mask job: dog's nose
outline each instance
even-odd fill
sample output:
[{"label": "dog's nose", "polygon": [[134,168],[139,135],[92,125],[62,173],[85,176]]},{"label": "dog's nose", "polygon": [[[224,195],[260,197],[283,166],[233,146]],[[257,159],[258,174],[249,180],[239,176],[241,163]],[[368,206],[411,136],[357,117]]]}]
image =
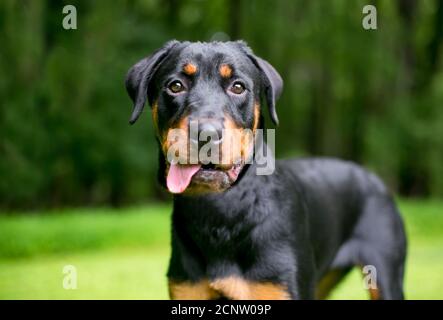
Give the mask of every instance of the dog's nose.
[{"label": "dog's nose", "polygon": [[223,127],[221,123],[217,121],[213,121],[207,122],[206,121],[198,124],[198,136],[190,137],[193,143],[199,144],[199,146],[203,145],[207,143],[215,144],[217,145],[221,143],[223,139]]},{"label": "dog's nose", "polygon": [[204,123],[200,125],[199,126],[199,134],[200,140],[206,141],[210,138],[211,143],[215,144],[219,144],[222,140],[223,139],[222,134],[222,126],[217,122],[211,122],[207,123]]}]

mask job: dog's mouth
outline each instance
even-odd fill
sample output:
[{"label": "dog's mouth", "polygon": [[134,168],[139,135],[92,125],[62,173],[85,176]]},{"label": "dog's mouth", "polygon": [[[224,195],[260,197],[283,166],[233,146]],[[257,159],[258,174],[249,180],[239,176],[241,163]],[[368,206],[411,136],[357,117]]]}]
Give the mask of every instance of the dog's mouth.
[{"label": "dog's mouth", "polygon": [[244,165],[241,161],[229,166],[221,166],[213,164],[188,164],[184,165],[180,164],[170,164],[166,179],[166,184],[168,189],[171,193],[178,194],[197,189],[202,192],[219,191],[225,190],[233,184],[237,179]]}]

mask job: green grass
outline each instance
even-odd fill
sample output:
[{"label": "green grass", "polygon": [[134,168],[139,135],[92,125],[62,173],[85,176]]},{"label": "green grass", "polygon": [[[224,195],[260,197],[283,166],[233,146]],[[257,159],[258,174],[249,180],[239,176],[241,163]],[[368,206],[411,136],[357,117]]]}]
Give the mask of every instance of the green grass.
[{"label": "green grass", "polygon": [[58,211],[52,211],[48,213],[36,212],[31,214],[11,215],[0,215],[0,259],[7,258],[19,258],[89,250],[106,249],[118,247],[132,247],[165,246],[169,242],[170,206],[156,205],[151,207],[119,209],[70,209]]},{"label": "green grass", "polygon": [[[55,212],[0,216],[0,299],[167,299],[166,279],[165,275],[169,256],[169,242],[170,206],[157,206],[123,209],[96,209],[66,210]],[[406,224],[409,241],[409,251],[406,274],[406,296],[411,299],[442,299],[443,276],[441,272],[443,264],[443,202],[400,201],[400,205]],[[333,294],[332,299],[364,299],[368,296],[362,288],[362,278],[356,269],[345,280]],[[66,264],[76,266],[79,287],[75,290],[63,289],[63,268]]]}]

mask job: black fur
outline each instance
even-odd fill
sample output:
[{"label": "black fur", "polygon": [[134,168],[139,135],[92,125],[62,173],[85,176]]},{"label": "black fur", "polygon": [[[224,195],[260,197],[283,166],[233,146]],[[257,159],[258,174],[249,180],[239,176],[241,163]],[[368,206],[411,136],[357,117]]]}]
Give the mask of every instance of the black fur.
[{"label": "black fur", "polygon": [[[167,277],[180,281],[197,281],[204,278],[215,279],[233,275],[254,281],[268,281],[286,286],[292,299],[314,299],[318,282],[331,270],[340,271],[342,276],[354,266],[374,265],[377,269],[378,286],[383,299],[403,299],[402,287],[406,249],[406,240],[402,221],[392,198],[379,178],[353,163],[331,159],[315,159],[281,160],[276,162],[276,171],[270,176],[255,175],[255,164],[245,166],[237,182],[223,193],[214,193],[191,196],[175,195],[172,222],[172,254]],[[272,120],[278,122],[275,104],[282,87],[281,78],[270,64],[254,55],[243,42],[207,43],[170,42],[156,53],[136,65],[128,74],[127,85],[128,91],[135,103],[135,110],[131,122],[136,120],[146,99],[158,101],[158,126],[163,130],[186,113],[198,118],[206,116],[221,117],[228,113],[242,128],[252,128],[253,104],[262,94],[266,99]],[[229,97],[224,90],[229,84],[217,77],[215,67],[222,61],[227,61],[235,67],[249,90],[242,98]],[[178,77],[189,87],[189,94],[175,97],[167,93],[164,88],[171,76]],[[200,74],[195,78],[187,78],[180,74],[179,65],[191,59],[198,62]],[[165,159],[160,151],[160,181],[164,184]]]}]

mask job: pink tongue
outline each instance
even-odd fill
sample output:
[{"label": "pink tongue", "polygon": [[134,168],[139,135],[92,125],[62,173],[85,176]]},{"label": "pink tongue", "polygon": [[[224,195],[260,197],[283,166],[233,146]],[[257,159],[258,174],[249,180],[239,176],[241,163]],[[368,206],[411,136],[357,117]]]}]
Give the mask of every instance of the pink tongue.
[{"label": "pink tongue", "polygon": [[172,193],[182,193],[188,186],[194,174],[200,169],[201,165],[197,164],[198,165],[189,165],[171,164],[169,170],[167,177],[167,186],[168,190]]}]

